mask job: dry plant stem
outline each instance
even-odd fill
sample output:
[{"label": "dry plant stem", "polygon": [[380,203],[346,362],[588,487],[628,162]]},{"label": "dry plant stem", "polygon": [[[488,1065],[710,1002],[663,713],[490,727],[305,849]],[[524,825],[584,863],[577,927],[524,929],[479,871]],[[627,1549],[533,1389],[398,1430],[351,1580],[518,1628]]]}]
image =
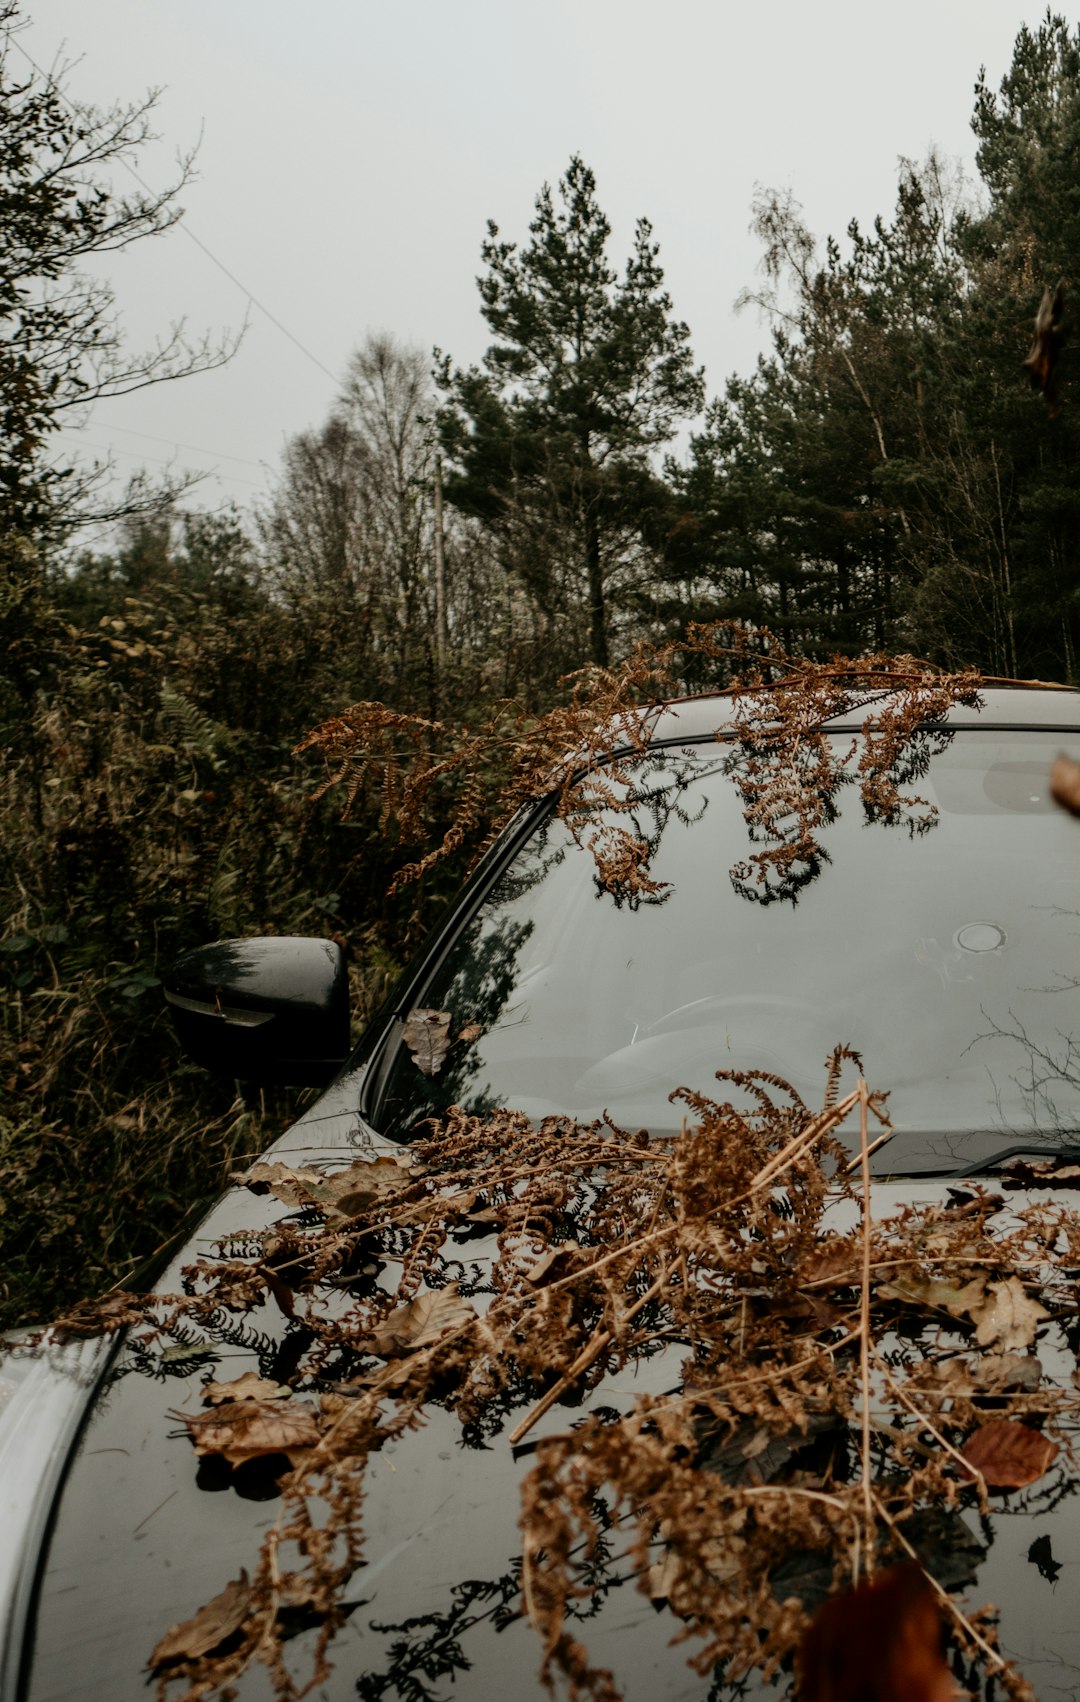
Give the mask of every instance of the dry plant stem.
[{"label": "dry plant stem", "polygon": [[[730,1202],[729,1206],[738,1205],[772,1183],[792,1162],[840,1124],[857,1102],[862,1104],[863,1148],[866,1144],[869,1091],[860,1077],[859,1086],[829,1110],[820,1114],[786,1144],[754,1177],[749,1188]],[[569,1368],[508,1436],[509,1445],[516,1446],[550,1408],[610,1344],[613,1338],[611,1330],[599,1331]],[[666,1226],[662,1230],[612,1254],[585,1270],[590,1272],[613,1258],[639,1249],[649,1241],[671,1236],[676,1226]],[[662,1290],[669,1274],[665,1272],[624,1316],[627,1323]],[[869,1279],[867,1275],[864,1291],[864,1316],[868,1310]],[[865,1459],[869,1462],[869,1436],[867,1404]],[[864,1263],[869,1257],[869,1240],[864,1238]],[[579,1272],[564,1281],[579,1280],[586,1272]],[[868,1166],[865,1183],[868,1198]]]},{"label": "dry plant stem", "polygon": [[[509,1435],[508,1440],[511,1447],[516,1446],[559,1398],[584,1372],[614,1339],[614,1331],[605,1329],[597,1332],[568,1369]],[[670,1274],[666,1269],[624,1315],[622,1322],[627,1324],[652,1300],[660,1294]]]},{"label": "dry plant stem", "polygon": [[[838,1103],[816,1117],[796,1135],[758,1172],[745,1192],[726,1204],[730,1207],[740,1204],[771,1184],[797,1158],[841,1124],[856,1102],[862,1105],[863,1144],[865,1149],[869,1091],[860,1077],[860,1084]],[[508,1436],[509,1445],[516,1446],[550,1408],[610,1344],[613,1338],[611,1331],[604,1330],[597,1333],[571,1366]],[[675,1226],[671,1225],[611,1254],[562,1282],[575,1281],[616,1257],[640,1250],[648,1242],[669,1237],[675,1233]],[[628,1322],[661,1291],[669,1273],[664,1273],[627,1313],[623,1322]],[[864,1313],[868,1306],[869,1285],[868,1278],[864,1293]],[[870,1256],[868,1240],[864,1248],[864,1260]],[[864,1446],[869,1460],[869,1440]]]},{"label": "dry plant stem", "polygon": [[[940,1430],[929,1415],[910,1398],[892,1375],[886,1363],[875,1352],[875,1357],[888,1385],[899,1402],[919,1421],[920,1425],[929,1431],[942,1449],[952,1457],[961,1468],[965,1478],[973,1478],[978,1488],[981,1503],[984,1508],[988,1506],[988,1490],[983,1474],[974,1466],[970,1464]],[[1041,1397],[1042,1404],[1045,1405],[1045,1397]]]},{"label": "dry plant stem", "polygon": [[861,1075],[855,1091],[860,1103],[860,1152],[862,1176],[862,1277],[859,1333],[860,1337],[860,1376],[862,1411],[861,1464],[865,1541],[864,1569],[868,1577],[873,1575],[875,1522],[874,1518],[871,1449],[870,1373],[870,1300],[872,1227],[868,1130],[868,1110],[869,1090]]},{"label": "dry plant stem", "polygon": [[729,1209],[742,1203],[772,1183],[796,1158],[800,1157],[824,1136],[840,1125],[861,1097],[857,1088],[828,1110],[820,1113],[769,1160],[756,1175],[745,1192],[724,1203]]},{"label": "dry plant stem", "polygon": [[625,1259],[630,1254],[640,1253],[642,1249],[672,1236],[672,1225],[664,1225],[663,1227],[645,1235],[636,1240],[619,1246],[592,1263],[585,1266],[568,1276],[546,1284],[547,1292],[551,1293],[578,1282],[584,1277],[591,1276],[617,1259]]},{"label": "dry plant stem", "polygon": [[[869,1144],[865,1154],[869,1157],[892,1139],[895,1132],[892,1128],[886,1130]],[[862,1152],[852,1159],[842,1172],[846,1176],[850,1175],[861,1168],[862,1160]]]}]

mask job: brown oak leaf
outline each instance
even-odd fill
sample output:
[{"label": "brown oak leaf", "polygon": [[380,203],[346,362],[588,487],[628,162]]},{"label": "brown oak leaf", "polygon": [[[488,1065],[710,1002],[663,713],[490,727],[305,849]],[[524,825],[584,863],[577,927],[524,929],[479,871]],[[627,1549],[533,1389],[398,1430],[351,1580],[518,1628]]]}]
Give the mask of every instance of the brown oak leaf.
[{"label": "brown oak leaf", "polygon": [[320,1176],[318,1182],[308,1187],[308,1193],[313,1202],[327,1210],[332,1218],[344,1219],[365,1216],[379,1209],[386,1200],[411,1184],[415,1179],[410,1154],[404,1153],[400,1156],[381,1156],[373,1160],[357,1159],[348,1168]]},{"label": "brown oak leaf", "polygon": [[242,1570],[239,1578],[231,1582],[191,1618],[170,1628],[154,1648],[148,1663],[152,1670],[183,1660],[193,1660],[211,1652],[236,1632],[243,1623],[251,1603],[252,1593],[247,1572]]},{"label": "brown oak leaf", "polygon": [[1033,1354],[997,1354],[987,1353],[968,1358],[960,1356],[928,1365],[923,1372],[923,1381],[954,1397],[988,1393],[997,1394],[1009,1391],[1033,1392],[1039,1387],[1043,1373],[1041,1361]]},{"label": "brown oak leaf", "polygon": [[269,1192],[284,1203],[296,1207],[319,1206],[333,1219],[345,1219],[364,1215],[373,1210],[388,1196],[410,1184],[413,1179],[410,1154],[398,1156],[381,1156],[373,1160],[359,1159],[340,1171],[326,1172],[310,1167],[292,1168],[279,1163],[258,1163],[236,1178],[256,1193]]},{"label": "brown oak leaf", "polygon": [[1034,1340],[1039,1324],[1050,1316],[1047,1310],[1027,1295],[1020,1280],[1013,1275],[1006,1280],[989,1284],[984,1302],[969,1312],[976,1327],[976,1339],[980,1346],[992,1347],[1002,1354],[1026,1349]]},{"label": "brown oak leaf", "polygon": [[960,1452],[972,1469],[970,1475],[980,1474],[988,1486],[1006,1489],[1018,1489],[1033,1483],[1044,1474],[1059,1452],[1057,1445],[1041,1433],[1016,1420],[994,1419],[979,1427],[965,1443]]},{"label": "brown oak leaf", "polygon": [[1039,1386],[1043,1373],[1042,1363],[1035,1354],[1000,1353],[983,1355],[975,1363],[973,1374],[980,1387],[992,1392],[1010,1390],[1033,1393]]}]

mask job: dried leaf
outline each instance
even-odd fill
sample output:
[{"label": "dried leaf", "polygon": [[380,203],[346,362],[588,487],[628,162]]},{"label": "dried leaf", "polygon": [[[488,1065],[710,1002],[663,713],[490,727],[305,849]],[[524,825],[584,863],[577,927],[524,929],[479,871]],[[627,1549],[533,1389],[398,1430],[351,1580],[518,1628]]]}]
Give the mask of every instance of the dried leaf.
[{"label": "dried leaf", "polygon": [[1025,1159],[1017,1159],[1010,1164],[1004,1176],[1004,1185],[1011,1190],[1022,1188],[1051,1188],[1058,1187],[1075,1188],[1080,1178],[1080,1165],[1056,1163],[1053,1159],[1035,1163]]},{"label": "dried leaf", "polygon": [[969,1187],[963,1188],[949,1186],[947,1190],[949,1198],[945,1208],[950,1217],[973,1216],[982,1213],[989,1215],[1000,1210],[1004,1204],[1004,1197],[1000,1194],[990,1192],[980,1184],[973,1184]]},{"label": "dried leaf", "polygon": [[994,1419],[979,1427],[962,1447],[961,1453],[972,1469],[971,1476],[980,1473],[988,1486],[1006,1489],[1023,1488],[1041,1478],[1059,1453],[1057,1445],[1041,1433],[1016,1420]]},{"label": "dried leaf", "polygon": [[187,1428],[199,1456],[219,1455],[234,1467],[248,1460],[274,1454],[284,1454],[296,1465],[298,1455],[320,1442],[317,1411],[309,1402],[240,1400],[227,1402],[203,1413],[179,1416]]},{"label": "dried leaf", "polygon": [[244,1173],[234,1173],[232,1180],[242,1184],[257,1194],[270,1193],[281,1202],[291,1206],[301,1208],[310,1202],[310,1188],[321,1184],[324,1179],[321,1172],[310,1167],[295,1168],[276,1162],[258,1162]]},{"label": "dried leaf", "polygon": [[338,1218],[362,1217],[378,1210],[388,1198],[412,1184],[415,1179],[410,1154],[404,1153],[399,1156],[381,1156],[373,1160],[357,1160],[346,1169],[320,1177],[318,1184],[308,1189],[312,1200]]},{"label": "dried leaf", "polygon": [[997,1394],[1007,1391],[1033,1392],[1039,1387],[1043,1373],[1041,1361],[1034,1354],[998,1353],[984,1353],[969,1359],[961,1356],[927,1364],[922,1375],[923,1386],[934,1386],[943,1392],[956,1398],[988,1393]]},{"label": "dried leaf", "polygon": [[239,1579],[231,1581],[220,1593],[202,1607],[193,1617],[170,1628],[157,1644],[149,1659],[151,1670],[179,1661],[196,1659],[211,1652],[237,1631],[243,1623],[251,1603],[252,1593],[247,1571],[242,1570]]},{"label": "dried leaf", "polygon": [[108,1333],[143,1322],[146,1309],[137,1297],[124,1293],[106,1294],[99,1299],[80,1302],[52,1324],[52,1334],[61,1343],[76,1339]]},{"label": "dried leaf", "polygon": [[[658,1535],[665,1546],[660,1558],[647,1568],[647,1581],[649,1597],[657,1606],[667,1602],[686,1574],[686,1558],[672,1542],[679,1530],[675,1522],[665,1519],[660,1522]],[[731,1539],[746,1523],[746,1508],[732,1512],[724,1539],[703,1541],[699,1558],[713,1581],[733,1580],[738,1576],[740,1567],[738,1549]]]},{"label": "dried leaf", "polygon": [[216,1357],[216,1350],[203,1340],[198,1342],[174,1344],[161,1353],[160,1358],[161,1364],[178,1364],[210,1356]]},{"label": "dried leaf", "polygon": [[980,1276],[961,1286],[941,1280],[920,1278],[913,1275],[906,1275],[879,1286],[877,1292],[880,1297],[896,1299],[909,1304],[926,1306],[945,1311],[954,1317],[971,1316],[985,1299],[985,1279]]},{"label": "dried leaf", "polygon": [[309,1167],[293,1168],[277,1163],[258,1163],[237,1179],[257,1193],[268,1191],[284,1203],[301,1208],[314,1205],[326,1210],[331,1217],[341,1219],[362,1216],[378,1207],[385,1198],[409,1185],[413,1179],[410,1155],[404,1153],[400,1156],[381,1156],[373,1160],[359,1159],[342,1171],[326,1172]]},{"label": "dried leaf", "polygon": [[354,1397],[361,1390],[377,1387],[381,1390],[395,1390],[405,1385],[414,1374],[414,1368],[410,1360],[406,1358],[393,1360],[374,1370],[360,1373],[346,1383],[338,1383],[330,1386],[330,1393],[320,1395],[320,1410],[326,1415],[333,1415],[343,1410],[349,1397]]},{"label": "dried leaf", "polygon": [[449,1049],[452,1016],[450,1012],[416,1007],[409,1012],[404,1029],[404,1039],[418,1068],[427,1076],[434,1077],[442,1067]]},{"label": "dried leaf", "polygon": [[481,1225],[501,1224],[505,1218],[505,1209],[500,1206],[482,1208],[475,1211],[470,1211],[464,1214],[464,1221],[470,1224]]},{"label": "dried leaf", "polygon": [[957,1690],[941,1651],[940,1613],[929,1585],[915,1566],[895,1569],[825,1602],[806,1633],[798,1657],[800,1702],[952,1702]]},{"label": "dried leaf", "polygon": [[282,1400],[290,1397],[292,1392],[289,1387],[260,1377],[255,1373],[248,1371],[238,1378],[228,1382],[211,1382],[204,1386],[203,1399],[205,1403],[216,1405],[229,1402]]},{"label": "dried leaf", "polygon": [[1004,1353],[1000,1354],[985,1354],[977,1360],[973,1368],[973,1374],[980,1388],[993,1392],[1012,1390],[1023,1392],[1033,1392],[1039,1387],[1043,1373],[1042,1363],[1035,1354]]},{"label": "dried leaf", "polygon": [[456,1037],[457,1043],[464,1045],[470,1045],[480,1038],[483,1032],[482,1025],[475,1023],[464,1025]]},{"label": "dried leaf", "polygon": [[1037,1302],[1029,1298],[1021,1282],[1014,1276],[1004,1281],[989,1284],[986,1299],[980,1307],[971,1310],[970,1315],[976,1326],[976,1339],[981,1346],[995,1348],[1004,1353],[1026,1349],[1034,1339],[1040,1322],[1048,1318],[1050,1313]]},{"label": "dried leaf", "polygon": [[923,1370],[921,1381],[922,1386],[934,1386],[952,1396],[969,1396],[975,1392],[974,1372],[971,1364],[964,1358],[958,1357],[936,1362],[930,1361]]},{"label": "dried leaf", "polygon": [[918,1563],[942,1588],[952,1592],[965,1589],[977,1581],[978,1572],[988,1553],[988,1543],[972,1532],[960,1511],[939,1506],[928,1506],[916,1510],[904,1525],[904,1532],[913,1549]]},{"label": "dried leaf", "polygon": [[832,1235],[826,1237],[816,1245],[801,1267],[800,1276],[801,1283],[835,1283],[847,1286],[857,1280],[860,1267],[858,1249],[851,1239]]},{"label": "dried leaf", "polygon": [[1049,787],[1052,798],[1064,809],[1075,816],[1080,816],[1080,764],[1062,753],[1055,759],[1050,772]]},{"label": "dried leaf", "polygon": [[412,1301],[395,1309],[372,1335],[371,1340],[375,1351],[386,1358],[429,1345],[443,1335],[476,1315],[472,1302],[459,1296],[457,1284],[448,1284],[444,1289],[420,1295]]},{"label": "dried leaf", "polygon": [[659,1605],[667,1602],[672,1589],[678,1582],[682,1572],[682,1564],[679,1555],[667,1547],[661,1558],[648,1567],[648,1593],[651,1601]]},{"label": "dried leaf", "polygon": [[[547,1248],[524,1275],[524,1280],[537,1287],[561,1279],[570,1274],[583,1255],[583,1250],[576,1241],[568,1240]],[[589,1258],[595,1256],[585,1252],[584,1257]]]}]

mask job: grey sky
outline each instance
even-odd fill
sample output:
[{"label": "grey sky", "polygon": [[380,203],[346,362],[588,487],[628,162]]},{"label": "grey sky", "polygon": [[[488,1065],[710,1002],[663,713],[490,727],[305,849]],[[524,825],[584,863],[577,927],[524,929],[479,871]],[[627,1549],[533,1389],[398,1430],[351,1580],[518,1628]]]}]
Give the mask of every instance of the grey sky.
[{"label": "grey sky", "polygon": [[312,353],[306,359],[180,230],[108,261],[131,345],[147,343],[174,318],[217,331],[251,321],[241,351],[225,370],[102,405],[69,441],[81,453],[113,453],[122,472],[168,463],[211,471],[192,499],[209,507],[231,498],[245,505],[270,487],[287,436],[324,419],[349,352],[373,329],[475,361],[487,343],[474,282],[487,218],[510,239],[525,237],[535,195],[579,151],[597,174],[599,200],[613,222],[612,257],[621,265],[638,215],[652,220],[672,297],[714,394],[730,371],[750,369],[767,336],[754,311],[734,313],[736,295],[754,280],[759,250],[747,230],[755,184],[792,189],[819,236],[892,209],[899,156],[923,157],[931,144],[973,168],[972,89],[982,62],[995,85],[1007,67],[1017,29],[1044,16],[1043,0],[815,0],[774,0],[768,7],[702,0],[434,0],[245,0],[23,0],[31,25],[19,39],[41,65],[77,58],[67,86],[78,97],[105,103],[160,86],[159,142],[141,158],[140,173],[155,187],[167,179],[177,152],[201,139],[197,180],[183,198],[190,230]]}]

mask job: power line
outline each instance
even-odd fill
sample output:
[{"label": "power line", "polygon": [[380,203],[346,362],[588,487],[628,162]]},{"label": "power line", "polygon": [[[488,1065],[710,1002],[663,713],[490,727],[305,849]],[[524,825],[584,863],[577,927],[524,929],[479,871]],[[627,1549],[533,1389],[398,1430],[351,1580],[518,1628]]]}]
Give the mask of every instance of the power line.
[{"label": "power line", "polygon": [[91,421],[85,426],[64,426],[62,430],[83,433],[93,430],[108,433],[119,432],[124,435],[132,435],[168,446],[217,459],[227,459],[265,471],[265,463],[251,459],[187,444],[174,439],[131,428]]},{"label": "power line", "polygon": [[[122,447],[110,444],[105,446],[90,445],[91,449],[104,448],[110,456],[117,455],[137,460],[141,463],[150,462],[167,467],[176,466],[176,458],[164,458],[141,451],[127,450]],[[228,473],[217,468],[201,469],[188,469],[200,478],[213,478],[234,483],[241,483],[254,489],[265,489],[264,483],[239,475]],[[76,430],[83,429],[69,427],[65,430]]]},{"label": "power line", "polygon": [[[191,229],[182,216],[177,222],[178,226],[222,273],[240,290],[250,304],[263,314],[296,348],[337,386],[339,378],[326,367],[236,276]],[[7,39],[15,46],[42,79],[49,83],[48,75],[16,37],[9,35]],[[122,165],[149,196],[154,197],[154,192],[141,175],[122,155],[116,156]],[[78,117],[78,109],[59,84],[53,84],[55,92],[74,115]]]}]

